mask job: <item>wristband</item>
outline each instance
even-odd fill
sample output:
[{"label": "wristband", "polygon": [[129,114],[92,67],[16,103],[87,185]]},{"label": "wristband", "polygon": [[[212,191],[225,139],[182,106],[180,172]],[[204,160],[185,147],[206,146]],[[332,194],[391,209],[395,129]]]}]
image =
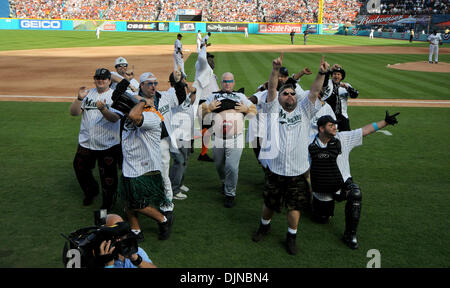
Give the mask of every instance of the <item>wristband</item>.
[{"label": "wristband", "polygon": [[376,122],[373,122],[372,124],[373,128],[374,126],[375,132],[379,130],[379,128]]},{"label": "wristband", "polygon": [[114,268],[114,265],[108,265],[110,266],[106,266],[103,268]]},{"label": "wristband", "polygon": [[138,258],[134,261],[130,259],[132,264],[135,266],[139,266],[142,262],[143,260],[141,256],[137,254]]}]

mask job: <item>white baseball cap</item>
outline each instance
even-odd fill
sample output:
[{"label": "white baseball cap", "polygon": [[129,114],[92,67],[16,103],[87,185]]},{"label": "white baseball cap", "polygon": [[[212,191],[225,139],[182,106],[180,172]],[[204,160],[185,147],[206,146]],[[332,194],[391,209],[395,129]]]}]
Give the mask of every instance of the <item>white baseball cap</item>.
[{"label": "white baseball cap", "polygon": [[123,64],[129,65],[128,64],[127,60],[123,57],[118,57],[115,61],[115,66]]},{"label": "white baseball cap", "polygon": [[156,76],[152,73],[150,72],[146,72],[140,75],[140,83],[150,80],[154,80],[153,81],[157,80]]}]

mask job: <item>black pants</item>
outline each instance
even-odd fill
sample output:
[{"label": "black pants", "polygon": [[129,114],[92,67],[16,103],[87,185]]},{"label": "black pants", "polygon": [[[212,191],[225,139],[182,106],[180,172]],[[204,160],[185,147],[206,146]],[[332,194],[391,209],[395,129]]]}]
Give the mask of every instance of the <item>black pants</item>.
[{"label": "black pants", "polygon": [[78,181],[86,197],[93,197],[99,194],[99,186],[93,175],[93,171],[97,161],[100,176],[103,199],[102,209],[111,209],[118,185],[118,179],[117,168],[119,164],[118,160],[121,154],[120,145],[114,146],[106,150],[91,150],[78,145],[78,148],[73,163],[74,170]]}]

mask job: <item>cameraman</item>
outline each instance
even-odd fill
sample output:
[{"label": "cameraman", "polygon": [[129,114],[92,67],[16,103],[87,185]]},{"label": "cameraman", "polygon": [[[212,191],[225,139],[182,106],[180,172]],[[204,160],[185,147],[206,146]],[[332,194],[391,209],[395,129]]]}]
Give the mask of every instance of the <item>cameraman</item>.
[{"label": "cameraman", "polygon": [[[105,241],[100,244],[100,255],[104,256],[107,255],[111,255],[111,260],[105,263],[105,268],[157,268],[151,261],[146,253],[142,248],[138,247],[138,251],[127,258],[119,253],[117,259],[112,258],[112,255],[115,248],[110,246],[111,240]],[[106,220],[106,226],[112,226],[120,222],[125,222],[119,215],[115,214],[108,214]]]}]

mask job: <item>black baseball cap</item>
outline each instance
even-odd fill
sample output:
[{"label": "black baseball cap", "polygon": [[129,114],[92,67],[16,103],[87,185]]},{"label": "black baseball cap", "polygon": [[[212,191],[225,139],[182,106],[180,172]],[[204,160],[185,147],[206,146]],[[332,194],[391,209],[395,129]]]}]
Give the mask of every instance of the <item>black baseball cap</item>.
[{"label": "black baseball cap", "polygon": [[280,67],[279,72],[281,75],[285,76],[289,76],[288,69],[285,67]]},{"label": "black baseball cap", "polygon": [[320,127],[325,125],[330,122],[336,124],[338,124],[338,121],[332,118],[332,116],[328,115],[323,115],[325,116],[321,116],[317,121],[317,127]]},{"label": "black baseball cap", "polygon": [[177,37],[184,37],[180,34],[178,34]]},{"label": "black baseball cap", "polygon": [[95,73],[94,77],[102,77],[106,79],[110,79],[111,78],[111,74],[109,70],[105,68],[98,68]]}]

